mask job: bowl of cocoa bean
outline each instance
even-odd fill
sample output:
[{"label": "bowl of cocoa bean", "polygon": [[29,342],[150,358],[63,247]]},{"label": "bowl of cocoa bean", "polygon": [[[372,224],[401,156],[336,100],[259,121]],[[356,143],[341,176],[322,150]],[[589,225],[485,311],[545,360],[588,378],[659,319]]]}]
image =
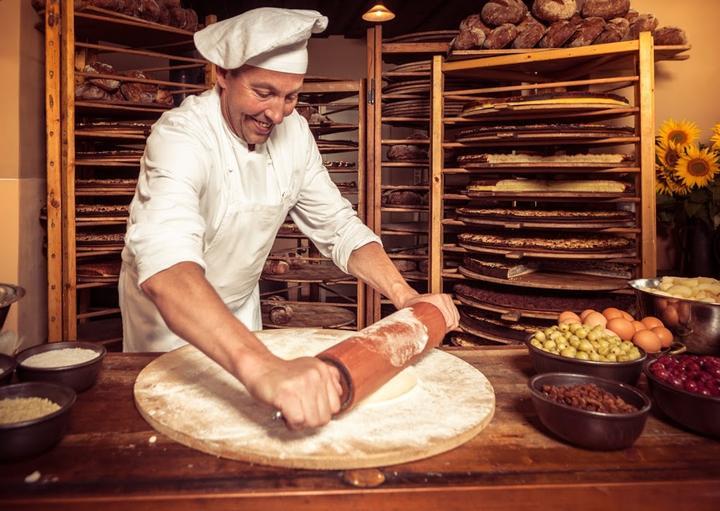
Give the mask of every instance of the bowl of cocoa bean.
[{"label": "bowl of cocoa bean", "polygon": [[583,374],[553,372],[537,375],[530,379],[528,384],[531,392],[532,401],[541,423],[553,434],[568,443],[585,449],[606,451],[624,449],[630,447],[642,433],[651,405],[650,399],[639,390],[630,385],[611,380]]},{"label": "bowl of cocoa bean", "polygon": [[648,388],[652,398],[659,409],[668,417],[685,428],[704,435],[720,438],[720,357],[705,355],[682,354],[674,356],[670,355],[663,355],[647,363],[643,369],[648,381]]}]

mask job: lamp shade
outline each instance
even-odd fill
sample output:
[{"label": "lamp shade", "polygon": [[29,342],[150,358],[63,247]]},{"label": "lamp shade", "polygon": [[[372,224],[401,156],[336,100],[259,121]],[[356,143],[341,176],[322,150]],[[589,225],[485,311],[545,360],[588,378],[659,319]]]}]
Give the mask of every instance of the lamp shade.
[{"label": "lamp shade", "polygon": [[395,14],[386,7],[381,3],[376,3],[373,7],[363,14],[362,19],[366,21],[379,23],[391,20],[395,18]]}]

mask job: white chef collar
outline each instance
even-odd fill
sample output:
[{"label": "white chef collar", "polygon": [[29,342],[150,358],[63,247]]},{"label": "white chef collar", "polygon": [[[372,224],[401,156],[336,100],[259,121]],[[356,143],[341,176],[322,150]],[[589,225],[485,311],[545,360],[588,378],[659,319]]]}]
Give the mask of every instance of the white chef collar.
[{"label": "white chef collar", "polygon": [[235,17],[212,24],[194,34],[195,45],[201,55],[211,62],[224,69],[234,69],[246,64],[270,70],[298,74],[305,74],[307,67],[307,41],[312,34],[324,31],[328,23],[328,18],[313,10],[287,9],[263,7],[247,11]]}]

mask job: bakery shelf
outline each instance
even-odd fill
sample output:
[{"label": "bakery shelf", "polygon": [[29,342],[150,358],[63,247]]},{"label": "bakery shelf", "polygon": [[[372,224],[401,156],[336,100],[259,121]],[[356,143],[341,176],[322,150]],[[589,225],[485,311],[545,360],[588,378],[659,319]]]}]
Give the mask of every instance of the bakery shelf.
[{"label": "bakery shelf", "polygon": [[480,274],[462,266],[458,270],[466,279],[524,288],[530,288],[575,291],[612,291],[627,288],[627,279],[622,279],[604,277],[600,278],[578,274],[547,272],[536,272],[510,279],[504,279]]}]

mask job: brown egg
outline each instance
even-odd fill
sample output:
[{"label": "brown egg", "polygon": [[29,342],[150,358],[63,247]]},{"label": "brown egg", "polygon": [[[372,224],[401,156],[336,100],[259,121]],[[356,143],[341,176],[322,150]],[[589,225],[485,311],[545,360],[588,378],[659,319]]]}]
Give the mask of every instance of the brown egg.
[{"label": "brown egg", "polygon": [[579,315],[582,321],[585,321],[586,317],[590,314],[596,312],[598,312],[592,309],[587,309],[583,311]]},{"label": "brown egg", "polygon": [[567,323],[583,323],[580,317],[575,313],[571,311],[564,311],[559,315],[558,320],[558,324]]},{"label": "brown egg", "polygon": [[632,322],[633,320],[634,322],[634,317],[627,312],[621,310],[622,317],[627,320]]},{"label": "brown egg", "polygon": [[608,307],[602,311],[602,313],[608,321],[609,321],[616,318],[622,318],[622,311],[616,308],[612,307]]},{"label": "brown egg", "polygon": [[583,323],[584,325],[592,327],[599,325],[605,327],[607,323],[607,319],[599,312],[593,311],[584,318]]},{"label": "brown egg", "polygon": [[607,328],[613,332],[623,340],[626,341],[630,341],[636,333],[635,328],[631,322],[621,317],[617,317],[609,320],[607,324]]},{"label": "brown egg", "polygon": [[635,320],[632,321],[633,328],[634,327],[636,332],[639,331],[643,330],[647,330],[647,328],[642,322]]},{"label": "brown egg", "polygon": [[662,346],[661,342],[656,333],[649,330],[643,330],[636,332],[632,339],[632,342],[644,350],[648,353],[655,353],[659,351]]},{"label": "brown egg", "polygon": [[655,333],[658,337],[661,343],[662,348],[666,348],[670,346],[673,340],[673,336],[672,332],[668,329],[662,326],[658,326],[651,329],[651,331]]},{"label": "brown egg", "polygon": [[662,327],[664,326],[661,320],[653,316],[646,316],[640,320],[648,329],[652,329],[656,327]]}]

